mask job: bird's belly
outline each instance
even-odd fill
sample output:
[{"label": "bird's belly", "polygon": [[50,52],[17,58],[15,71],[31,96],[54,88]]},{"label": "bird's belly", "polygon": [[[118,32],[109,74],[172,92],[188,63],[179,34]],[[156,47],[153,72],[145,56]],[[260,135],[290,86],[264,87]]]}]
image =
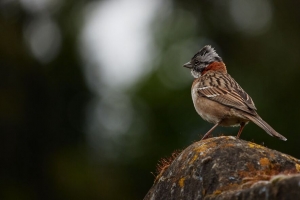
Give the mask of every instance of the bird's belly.
[{"label": "bird's belly", "polygon": [[239,115],[231,108],[223,105],[214,101],[208,99],[204,97],[200,97],[198,96],[197,98],[193,98],[194,105],[197,112],[203,119],[211,123],[217,124],[218,123],[222,126],[239,126],[241,122],[246,122],[250,121],[244,118],[244,117]]}]

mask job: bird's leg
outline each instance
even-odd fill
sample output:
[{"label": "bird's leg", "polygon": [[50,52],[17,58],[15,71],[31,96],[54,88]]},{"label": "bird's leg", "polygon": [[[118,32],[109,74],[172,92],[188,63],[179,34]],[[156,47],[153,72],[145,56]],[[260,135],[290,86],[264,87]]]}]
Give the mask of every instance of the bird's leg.
[{"label": "bird's leg", "polygon": [[237,136],[235,137],[239,138],[246,124],[247,123],[244,122],[240,123],[240,128]]},{"label": "bird's leg", "polygon": [[201,140],[203,140],[207,138],[211,133],[219,124],[218,122],[217,124],[216,124],[203,136]]}]

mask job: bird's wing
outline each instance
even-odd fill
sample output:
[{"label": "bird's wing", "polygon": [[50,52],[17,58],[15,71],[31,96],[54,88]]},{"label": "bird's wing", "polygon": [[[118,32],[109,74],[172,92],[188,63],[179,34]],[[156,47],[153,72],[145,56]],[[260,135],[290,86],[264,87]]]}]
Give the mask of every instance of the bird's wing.
[{"label": "bird's wing", "polygon": [[[212,78],[211,77],[205,81],[202,82],[197,89],[198,96],[199,95],[205,97],[222,104],[228,106],[244,111],[250,114],[256,114],[256,108],[253,101],[249,95],[237,84],[235,80],[228,75],[226,74],[227,76],[225,80],[223,76],[219,76]],[[213,79],[215,78],[216,80]]]}]

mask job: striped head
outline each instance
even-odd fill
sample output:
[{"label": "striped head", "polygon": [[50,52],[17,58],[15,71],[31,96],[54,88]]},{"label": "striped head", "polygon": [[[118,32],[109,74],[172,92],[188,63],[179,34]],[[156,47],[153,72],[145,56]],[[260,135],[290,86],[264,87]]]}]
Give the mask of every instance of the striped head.
[{"label": "striped head", "polygon": [[[184,67],[191,69],[191,73],[195,78],[199,78],[202,75],[209,70],[213,70],[212,66],[215,68],[221,64],[225,69],[226,72],[226,68],[222,60],[222,59],[210,45],[205,45],[200,51],[196,53],[188,63],[184,64]],[[212,63],[216,62],[216,64],[212,65],[210,64],[214,64]]]}]

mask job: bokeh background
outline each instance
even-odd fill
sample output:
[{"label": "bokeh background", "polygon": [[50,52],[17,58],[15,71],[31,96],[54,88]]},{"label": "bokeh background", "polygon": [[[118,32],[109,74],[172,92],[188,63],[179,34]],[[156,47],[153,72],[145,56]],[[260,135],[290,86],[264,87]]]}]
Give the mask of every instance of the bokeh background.
[{"label": "bokeh background", "polygon": [[[150,173],[156,171],[156,165],[160,159],[171,155],[174,150],[183,149],[200,138],[212,125],[202,120],[195,111],[191,100],[190,89],[193,79],[188,70],[181,66],[206,44],[212,44],[226,63],[229,72],[252,97],[261,116],[279,132],[288,138],[287,142],[280,141],[267,135],[263,130],[253,124],[248,125],[242,135],[242,139],[252,141],[291,155],[300,159],[299,93],[300,59],[300,1],[220,0],[212,1],[180,0],[105,0],[101,1],[41,0],[0,0],[0,183],[0,199],[101,199],[105,200],[122,199],[142,199],[153,184],[154,176]],[[238,128],[218,128],[214,131],[214,135],[236,135]]]}]

